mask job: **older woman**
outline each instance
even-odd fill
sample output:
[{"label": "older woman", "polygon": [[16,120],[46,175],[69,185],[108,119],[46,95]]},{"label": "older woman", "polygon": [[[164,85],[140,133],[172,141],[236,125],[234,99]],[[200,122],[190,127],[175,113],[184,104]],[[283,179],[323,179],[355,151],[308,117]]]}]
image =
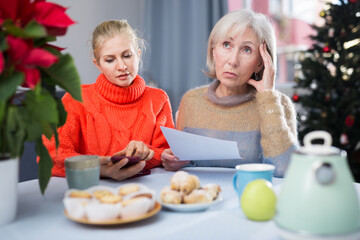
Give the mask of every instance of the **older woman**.
[{"label": "older woman", "polygon": [[211,84],[190,90],[183,97],[178,112],[176,125],[177,129],[191,133],[227,140],[237,141],[240,154],[244,159],[237,160],[180,161],[172,153],[169,148],[162,153],[162,163],[165,169],[174,171],[184,166],[231,167],[243,163],[269,163],[275,165],[275,176],[282,177],[287,167],[291,153],[297,145],[296,112],[290,99],[275,89],[276,55],[276,42],[273,26],[264,15],[248,10],[239,10],[227,14],[218,21],[211,32],[208,42],[207,58],[208,76],[215,79]]}]

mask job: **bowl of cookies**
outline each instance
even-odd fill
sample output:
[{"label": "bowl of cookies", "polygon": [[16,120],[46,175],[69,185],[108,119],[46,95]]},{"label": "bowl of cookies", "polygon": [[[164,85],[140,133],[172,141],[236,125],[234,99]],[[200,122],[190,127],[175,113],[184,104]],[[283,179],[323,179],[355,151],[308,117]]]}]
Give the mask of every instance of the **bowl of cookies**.
[{"label": "bowl of cookies", "polygon": [[136,183],[128,183],[120,186],[116,188],[112,188],[107,186],[96,186],[83,190],[71,189],[66,192],[63,201],[65,214],[69,219],[80,223],[100,225],[106,225],[127,223],[141,220],[153,216],[161,210],[161,206],[155,199],[155,191],[150,189],[144,185]]},{"label": "bowl of cookies", "polygon": [[214,183],[210,183],[203,185],[200,184],[200,180],[196,175],[190,174],[184,171],[177,171],[170,179],[170,186],[166,186],[161,190],[160,195],[160,203],[166,208],[170,210],[187,212],[192,211],[200,211],[208,209],[212,205],[221,201],[222,199],[220,195],[221,190],[220,186]]}]

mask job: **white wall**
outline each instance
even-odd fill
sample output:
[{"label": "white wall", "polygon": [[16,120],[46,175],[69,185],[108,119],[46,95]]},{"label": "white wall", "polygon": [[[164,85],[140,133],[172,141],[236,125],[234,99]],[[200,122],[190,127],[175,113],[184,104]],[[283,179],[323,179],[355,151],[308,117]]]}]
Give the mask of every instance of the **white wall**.
[{"label": "white wall", "polygon": [[105,20],[120,19],[127,19],[130,25],[141,33],[143,32],[143,22],[145,10],[145,0],[49,0],[69,9],[65,12],[77,23],[69,27],[66,35],[58,38],[54,45],[65,48],[64,53],[66,52],[70,53],[73,57],[81,79],[84,84],[94,83],[99,73],[98,69],[93,64],[91,56],[91,38],[92,32],[97,25]]}]

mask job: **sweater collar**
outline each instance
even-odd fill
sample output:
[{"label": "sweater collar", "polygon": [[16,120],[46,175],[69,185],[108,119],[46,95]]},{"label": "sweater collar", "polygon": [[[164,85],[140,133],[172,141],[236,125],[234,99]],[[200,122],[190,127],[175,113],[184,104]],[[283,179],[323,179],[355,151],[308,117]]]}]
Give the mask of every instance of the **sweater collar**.
[{"label": "sweater collar", "polygon": [[220,85],[220,81],[216,79],[209,86],[206,95],[209,101],[215,104],[222,106],[229,107],[241,104],[241,103],[249,101],[253,99],[254,99],[256,92],[257,91],[253,90],[246,94],[241,94],[229,96],[221,97],[217,97],[215,93],[216,88]]},{"label": "sweater collar", "polygon": [[98,92],[105,98],[110,101],[115,103],[122,104],[130,103],[138,99],[143,93],[145,89],[145,82],[138,74],[135,78],[132,83],[132,84],[127,87],[121,87],[111,83],[103,74],[100,74],[97,79],[95,84],[95,88],[97,92]]}]

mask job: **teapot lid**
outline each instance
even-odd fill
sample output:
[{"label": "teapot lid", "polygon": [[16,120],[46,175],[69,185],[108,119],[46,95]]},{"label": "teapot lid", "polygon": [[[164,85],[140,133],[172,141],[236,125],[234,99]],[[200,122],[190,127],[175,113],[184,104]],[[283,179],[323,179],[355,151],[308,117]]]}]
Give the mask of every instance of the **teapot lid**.
[{"label": "teapot lid", "polygon": [[[307,154],[324,155],[328,155],[339,154],[340,152],[338,148],[331,146],[332,142],[332,138],[330,134],[328,132],[324,131],[314,131],[305,135],[304,140],[304,146],[298,150],[302,153]],[[316,139],[323,139],[323,144],[313,144],[312,141]]]}]

